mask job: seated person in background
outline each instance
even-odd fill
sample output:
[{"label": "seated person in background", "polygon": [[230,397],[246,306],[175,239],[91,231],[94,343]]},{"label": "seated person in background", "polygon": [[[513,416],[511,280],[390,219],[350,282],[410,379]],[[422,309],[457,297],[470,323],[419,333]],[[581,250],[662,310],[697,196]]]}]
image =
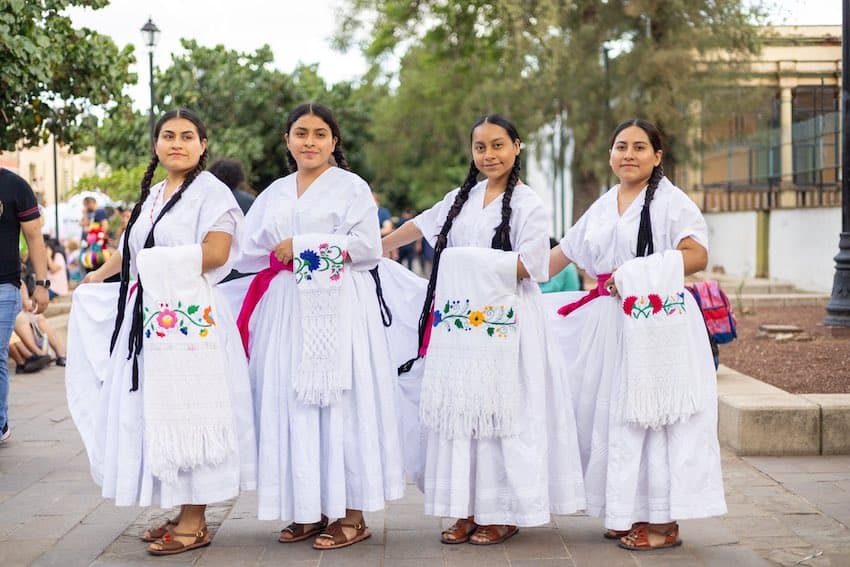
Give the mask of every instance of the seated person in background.
[{"label": "seated person in background", "polygon": [[45,354],[41,354],[28,348],[20,337],[13,331],[8,347],[10,358],[14,360],[16,364],[16,374],[37,372],[47,366],[50,362],[50,357]]},{"label": "seated person in background", "polygon": [[[567,291],[579,291],[583,289],[581,278],[575,265],[571,263],[562,270],[553,276],[546,282],[539,284],[540,289],[542,293],[551,293]],[[558,241],[550,237],[550,249],[559,244]]]}]

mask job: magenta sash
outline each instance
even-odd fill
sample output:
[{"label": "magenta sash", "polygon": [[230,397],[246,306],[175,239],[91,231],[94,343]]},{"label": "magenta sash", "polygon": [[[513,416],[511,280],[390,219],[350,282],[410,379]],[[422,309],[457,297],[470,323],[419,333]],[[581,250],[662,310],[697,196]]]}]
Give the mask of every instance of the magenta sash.
[{"label": "magenta sash", "polygon": [[239,314],[237,320],[237,325],[241,338],[246,357],[250,358],[249,347],[249,322],[255,308],[267,290],[273,278],[280,272],[285,270],[291,272],[293,269],[292,261],[286,264],[280,262],[272,251],[269,256],[269,267],[256,274],[248,289]]},{"label": "magenta sash", "polygon": [[605,274],[599,274],[597,278],[597,286],[577,301],[564,305],[557,310],[558,314],[565,317],[580,307],[596,298],[600,296],[611,296],[610,292],[606,289],[604,284],[612,275],[610,272]]}]

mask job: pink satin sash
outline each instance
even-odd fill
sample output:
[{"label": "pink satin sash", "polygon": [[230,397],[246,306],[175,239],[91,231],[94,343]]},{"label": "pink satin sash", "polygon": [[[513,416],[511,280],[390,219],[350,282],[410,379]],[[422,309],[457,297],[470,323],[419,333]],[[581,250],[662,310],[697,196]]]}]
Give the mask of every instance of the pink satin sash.
[{"label": "pink satin sash", "polygon": [[597,286],[577,301],[564,305],[557,310],[558,314],[565,317],[580,307],[596,298],[600,296],[611,296],[610,292],[606,289],[604,283],[612,276],[611,272],[606,274],[599,274],[597,278]]},{"label": "pink satin sash", "polygon": [[280,262],[272,251],[269,256],[269,267],[256,274],[248,289],[239,314],[237,320],[237,326],[239,331],[246,356],[250,358],[249,349],[249,322],[255,308],[267,290],[273,278],[282,271],[293,271],[293,266],[292,262],[285,264]]}]

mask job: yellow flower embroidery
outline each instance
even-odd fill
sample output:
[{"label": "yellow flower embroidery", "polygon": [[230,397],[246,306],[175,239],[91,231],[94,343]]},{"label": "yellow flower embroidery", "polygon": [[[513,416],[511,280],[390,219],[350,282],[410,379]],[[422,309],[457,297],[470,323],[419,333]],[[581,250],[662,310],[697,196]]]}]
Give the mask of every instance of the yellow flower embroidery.
[{"label": "yellow flower embroidery", "polygon": [[483,323],[485,319],[483,313],[479,311],[474,311],[469,314],[468,318],[469,322],[473,327],[477,327]]},{"label": "yellow flower embroidery", "polygon": [[208,334],[208,329],[206,328],[204,328],[199,331],[199,335],[202,337],[206,337]]}]

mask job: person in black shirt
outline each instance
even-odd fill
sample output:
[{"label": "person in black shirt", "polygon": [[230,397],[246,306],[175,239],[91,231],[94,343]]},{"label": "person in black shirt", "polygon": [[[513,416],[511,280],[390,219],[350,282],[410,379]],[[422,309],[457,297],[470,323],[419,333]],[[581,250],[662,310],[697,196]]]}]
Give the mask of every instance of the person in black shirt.
[{"label": "person in black shirt", "polygon": [[209,172],[211,173],[231,189],[233,195],[243,213],[246,214],[256,198],[252,195],[244,190],[246,178],[241,162],[233,158],[222,158],[213,163],[209,168]]},{"label": "person in black shirt", "polygon": [[40,215],[36,198],[31,188],[25,180],[9,170],[0,168],[0,346],[0,431],[0,442],[5,441],[10,435],[8,415],[9,378],[8,373],[8,345],[15,319],[23,304],[21,292],[21,263],[19,245],[20,232],[24,234],[35,271],[35,291],[22,308],[39,314],[47,308],[49,281],[47,277],[46,254],[40,228]]}]

